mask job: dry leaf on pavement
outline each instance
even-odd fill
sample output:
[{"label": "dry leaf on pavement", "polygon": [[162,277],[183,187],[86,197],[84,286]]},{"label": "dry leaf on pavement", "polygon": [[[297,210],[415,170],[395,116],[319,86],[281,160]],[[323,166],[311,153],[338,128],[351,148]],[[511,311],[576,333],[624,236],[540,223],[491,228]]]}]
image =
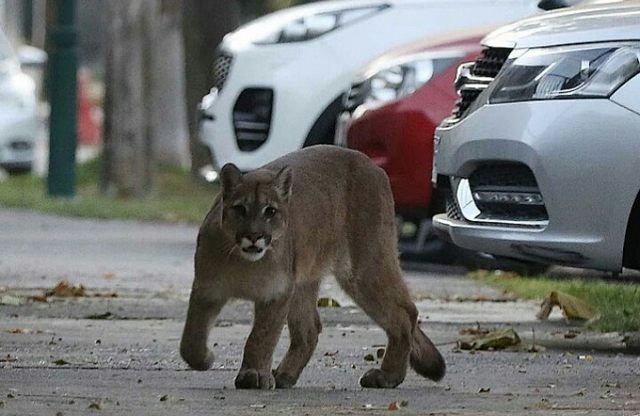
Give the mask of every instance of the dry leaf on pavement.
[{"label": "dry leaf on pavement", "polygon": [[458,340],[458,347],[463,350],[501,350],[507,348],[516,346],[520,344],[521,340],[516,331],[512,329],[510,329],[503,331],[490,333],[484,336],[476,338],[470,341]]},{"label": "dry leaf on pavement", "polygon": [[575,319],[590,321],[597,320],[600,316],[599,311],[593,306],[574,296],[561,292],[552,291],[548,298],[544,300],[540,311],[537,315],[538,320],[547,320],[554,306],[560,307],[567,321]]},{"label": "dry leaf on pavement", "polygon": [[340,307],[340,306],[339,302],[332,298],[328,297],[322,297],[318,299],[317,306],[320,307]]},{"label": "dry leaf on pavement", "polygon": [[75,286],[66,280],[62,280],[51,290],[45,293],[46,296],[67,297],[79,297],[86,296],[86,290],[84,286]]},{"label": "dry leaf on pavement", "polygon": [[0,305],[15,306],[19,306],[23,304],[24,303],[24,299],[22,298],[9,295],[4,295],[0,296]]}]

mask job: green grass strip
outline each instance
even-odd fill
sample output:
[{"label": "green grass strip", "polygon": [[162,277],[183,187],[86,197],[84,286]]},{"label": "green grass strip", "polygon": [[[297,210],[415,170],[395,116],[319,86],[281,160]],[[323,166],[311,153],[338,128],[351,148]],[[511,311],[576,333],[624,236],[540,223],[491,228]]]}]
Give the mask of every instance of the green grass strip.
[{"label": "green grass strip", "polygon": [[590,324],[590,329],[606,332],[631,332],[640,331],[640,284],[573,278],[552,278],[543,276],[535,277],[523,277],[508,273],[480,271],[469,274],[472,278],[503,290],[519,298],[528,299],[543,299],[549,296],[552,291],[563,292],[574,296],[596,307],[602,315],[600,319]]}]

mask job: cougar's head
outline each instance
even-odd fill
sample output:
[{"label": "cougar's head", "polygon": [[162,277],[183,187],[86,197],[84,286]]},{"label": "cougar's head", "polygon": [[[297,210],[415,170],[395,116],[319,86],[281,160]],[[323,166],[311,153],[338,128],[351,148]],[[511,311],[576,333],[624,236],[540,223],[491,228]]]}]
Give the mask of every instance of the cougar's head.
[{"label": "cougar's head", "polygon": [[221,227],[224,233],[235,242],[239,254],[248,261],[259,261],[278,239],[282,237],[287,227],[289,205],[292,183],[292,172],[290,168],[286,167],[276,173],[265,170],[260,170],[243,175],[234,164],[225,164],[220,173],[222,188],[222,206]]}]

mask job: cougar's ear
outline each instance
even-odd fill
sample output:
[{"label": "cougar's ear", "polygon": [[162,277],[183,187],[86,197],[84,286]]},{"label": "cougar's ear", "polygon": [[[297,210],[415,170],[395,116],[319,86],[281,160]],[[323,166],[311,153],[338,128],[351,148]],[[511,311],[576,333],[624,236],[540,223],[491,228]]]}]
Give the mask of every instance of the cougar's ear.
[{"label": "cougar's ear", "polygon": [[223,199],[229,197],[231,193],[235,188],[239,186],[242,180],[242,173],[235,165],[231,163],[226,163],[222,168],[220,172],[220,179],[222,186],[222,195]]},{"label": "cougar's ear", "polygon": [[293,170],[288,166],[286,166],[280,170],[276,176],[273,182],[280,195],[284,200],[288,200],[290,197],[292,189],[293,177]]}]

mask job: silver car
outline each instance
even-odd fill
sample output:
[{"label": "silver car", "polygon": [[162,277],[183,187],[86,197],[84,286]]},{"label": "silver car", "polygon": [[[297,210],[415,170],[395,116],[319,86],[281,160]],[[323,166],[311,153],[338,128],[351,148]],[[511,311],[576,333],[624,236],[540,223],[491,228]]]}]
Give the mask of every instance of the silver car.
[{"label": "silver car", "polygon": [[517,22],[493,32],[482,41],[486,48],[477,62],[460,66],[455,86],[461,97],[452,115],[435,131],[434,180],[440,188],[450,188],[451,194],[446,213],[435,216],[434,224],[440,233],[462,247],[520,259],[619,272],[624,267],[640,270],[640,1],[628,1],[612,5],[577,7],[547,13]]}]

